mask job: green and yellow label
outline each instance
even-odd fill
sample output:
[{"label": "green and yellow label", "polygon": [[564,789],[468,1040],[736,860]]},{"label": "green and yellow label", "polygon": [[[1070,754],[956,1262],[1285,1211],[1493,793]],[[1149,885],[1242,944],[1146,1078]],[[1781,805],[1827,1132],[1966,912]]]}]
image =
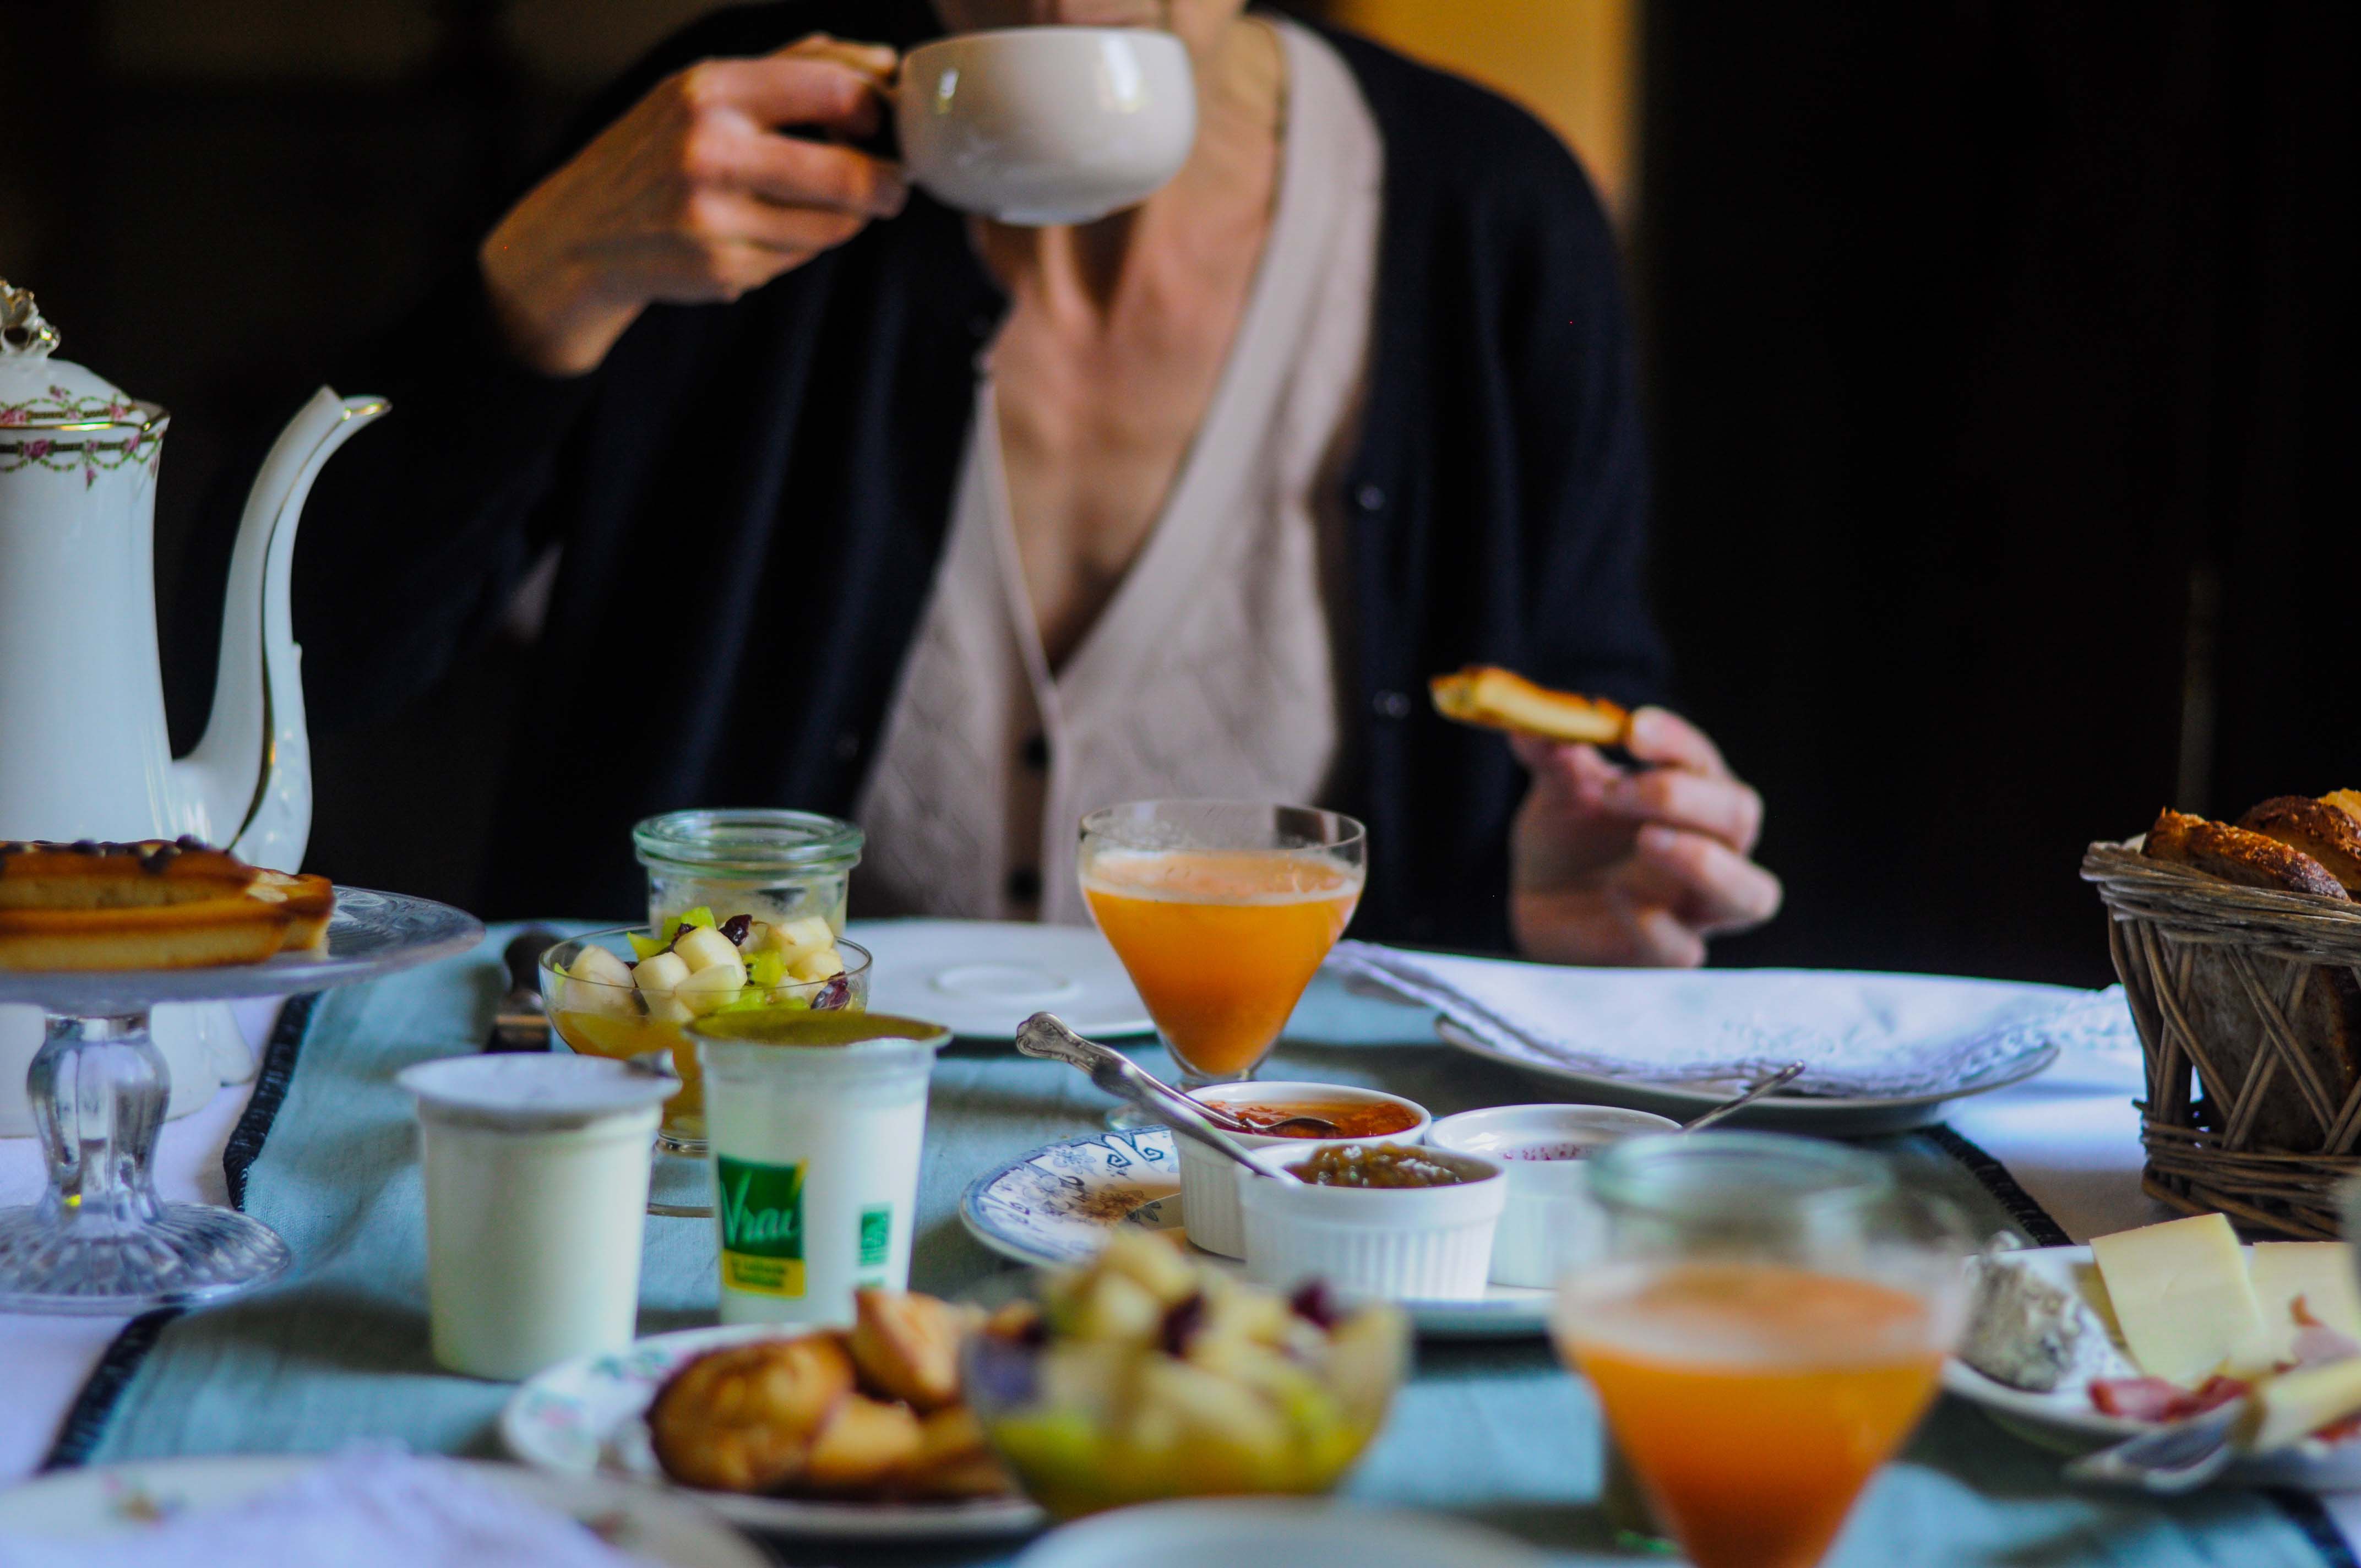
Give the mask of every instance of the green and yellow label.
[{"label": "green and yellow label", "polygon": [[787,1299],[801,1299],[806,1293],[805,1233],[803,1209],[804,1167],[800,1164],[778,1166],[717,1157],[717,1183],[722,1231],[720,1266],[722,1288]]}]

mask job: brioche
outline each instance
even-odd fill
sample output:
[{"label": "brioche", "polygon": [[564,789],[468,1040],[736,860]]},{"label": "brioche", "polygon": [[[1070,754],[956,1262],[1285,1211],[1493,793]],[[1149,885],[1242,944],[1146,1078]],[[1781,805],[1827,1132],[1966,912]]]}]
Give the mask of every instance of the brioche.
[{"label": "brioche", "polygon": [[2162,811],[2148,833],[2141,852],[2147,858],[2184,866],[2238,885],[2299,893],[2343,901],[2351,899],[2344,885],[2315,858],[2264,834],[2168,809]]},{"label": "brioche", "polygon": [[324,878],[258,870],[192,839],[126,843],[0,841],[0,969],[83,971],[200,967],[259,962],[281,952],[321,948],[334,908],[334,888]]},{"label": "brioche", "polygon": [[800,1478],[817,1434],[840,1403],[854,1396],[854,1366],[840,1340],[833,1334],[814,1334],[790,1340],[765,1341],[712,1351],[682,1366],[659,1390],[646,1415],[652,1446],[665,1473],[689,1486],[740,1492],[773,1491]]},{"label": "brioche", "polygon": [[2334,878],[2348,895],[2361,896],[2361,822],[2335,805],[2301,796],[2277,796],[2258,804],[2239,819],[2238,827],[2262,834],[2312,859]]},{"label": "brioche", "polygon": [[1470,664],[1455,674],[1434,676],[1429,684],[1436,711],[1457,722],[1532,735],[1556,741],[1622,746],[1630,738],[1631,714],[1613,702],[1545,688],[1512,672],[1492,666]]}]

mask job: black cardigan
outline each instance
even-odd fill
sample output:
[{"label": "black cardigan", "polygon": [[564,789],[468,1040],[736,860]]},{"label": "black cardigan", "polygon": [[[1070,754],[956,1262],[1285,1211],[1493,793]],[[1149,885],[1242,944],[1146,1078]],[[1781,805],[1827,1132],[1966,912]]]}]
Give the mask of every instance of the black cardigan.
[{"label": "black cardigan", "polygon": [[[536,378],[505,356],[470,268],[337,384],[390,395],[396,411],[324,471],[297,554],[297,610],[311,709],[324,724],[383,709],[422,692],[490,631],[525,568],[550,540],[564,541],[563,561],[501,792],[483,904],[488,914],[629,915],[642,894],[625,830],[641,815],[689,806],[783,805],[847,815],[866,773],[943,543],[983,348],[1006,308],[953,212],[917,196],[904,214],[730,306],[650,308],[592,375],[567,381]],[[1353,598],[1346,774],[1333,803],[1368,822],[1371,866],[1357,935],[1503,949],[1507,833],[1525,778],[1499,738],[1442,723],[1422,694],[1427,676],[1477,659],[1631,701],[1653,696],[1664,663],[1641,582],[1647,479],[1615,247],[1585,177],[1552,134],[1501,99],[1345,34],[1329,34],[1356,76],[1385,138],[1383,212],[1370,382],[1358,452],[1346,472]],[[791,0],[718,13],[670,39],[593,105],[577,144],[670,71],[698,58],[761,53],[813,29],[907,46],[939,30],[926,0]]]}]

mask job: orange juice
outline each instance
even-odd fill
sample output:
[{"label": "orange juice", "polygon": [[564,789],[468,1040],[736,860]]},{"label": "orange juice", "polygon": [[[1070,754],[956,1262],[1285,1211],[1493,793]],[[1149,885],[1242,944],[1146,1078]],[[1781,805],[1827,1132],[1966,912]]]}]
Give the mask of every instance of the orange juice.
[{"label": "orange juice", "polygon": [[1592,1293],[1561,1322],[1568,1352],[1595,1387],[1609,1426],[1661,1516],[1698,1568],[1808,1568],[1821,1560],[1868,1477],[1899,1447],[1934,1396],[1942,1360],[1927,1305],[1918,1296],[1886,1286],[1775,1265],[1698,1262],[1633,1274],[1630,1289]]},{"label": "orange juice", "polygon": [[1082,887],[1098,927],[1113,946],[1168,1044],[1183,1063],[1203,1077],[1232,1079],[1251,1070],[1273,1045],[1309,981],[1343,931],[1359,897],[1363,880],[1357,869],[1312,850],[1108,850],[1098,853],[1083,869]]}]

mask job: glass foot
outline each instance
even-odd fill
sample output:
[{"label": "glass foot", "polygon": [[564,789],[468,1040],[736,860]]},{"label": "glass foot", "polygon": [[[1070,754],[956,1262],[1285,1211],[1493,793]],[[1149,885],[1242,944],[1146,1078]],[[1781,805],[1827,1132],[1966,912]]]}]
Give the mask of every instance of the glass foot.
[{"label": "glass foot", "polygon": [[0,1210],[0,1311],[120,1316],[212,1301],[259,1286],[283,1274],[292,1260],[288,1246],[270,1228],[237,1212],[193,1204],[161,1204],[147,1220],[84,1224],[60,1221],[44,1206]]}]

